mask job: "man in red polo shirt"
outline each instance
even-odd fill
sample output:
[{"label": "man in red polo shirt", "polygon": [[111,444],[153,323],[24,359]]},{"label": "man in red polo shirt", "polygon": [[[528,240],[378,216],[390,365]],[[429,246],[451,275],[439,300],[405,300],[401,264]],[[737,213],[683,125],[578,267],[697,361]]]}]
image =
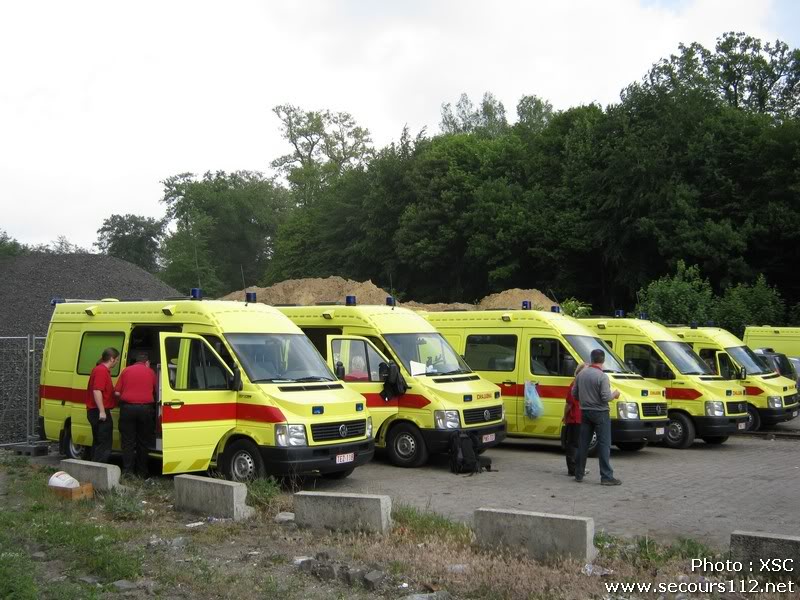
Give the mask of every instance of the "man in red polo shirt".
[{"label": "man in red polo shirt", "polygon": [[127,473],[133,473],[135,464],[137,474],[142,477],[148,477],[148,451],[155,446],[155,399],[157,392],[157,378],[155,372],[150,368],[149,357],[147,351],[137,351],[135,355],[135,363],[124,370],[118,379],[115,391],[120,400],[120,420],[119,427],[123,457],[123,470]]},{"label": "man in red polo shirt", "polygon": [[[574,379],[567,393],[566,399],[565,412],[562,421],[565,426],[565,449],[567,469],[569,476],[575,476],[575,469],[579,443],[582,418],[581,408],[578,400],[575,396],[574,391],[575,384]],[[575,378],[587,366],[585,363],[580,363],[575,372]]]},{"label": "man in red polo shirt", "polygon": [[113,420],[110,410],[116,406],[113,384],[111,377],[111,371],[116,365],[119,359],[119,353],[117,349],[110,347],[103,350],[100,360],[91,372],[88,383],[86,401],[87,417],[92,429],[92,446],[91,459],[96,462],[108,462],[111,453],[113,436]]}]

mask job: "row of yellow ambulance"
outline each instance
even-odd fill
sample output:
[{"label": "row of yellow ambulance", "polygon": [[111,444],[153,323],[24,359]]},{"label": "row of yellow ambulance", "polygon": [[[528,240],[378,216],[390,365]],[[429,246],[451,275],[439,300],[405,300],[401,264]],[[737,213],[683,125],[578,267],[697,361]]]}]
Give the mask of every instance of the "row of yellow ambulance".
[{"label": "row of yellow ambulance", "polygon": [[[559,313],[525,309],[418,313],[397,306],[390,297],[385,306],[360,306],[352,296],[342,304],[272,307],[259,304],[251,293],[245,302],[206,301],[194,300],[57,302],[44,349],[40,391],[40,426],[45,438],[59,442],[64,455],[82,458],[92,441],[84,403],[89,374],[104,347],[120,349],[122,366],[139,350],[147,350],[159,377],[156,455],[161,457],[164,473],[203,471],[212,467],[235,481],[261,476],[313,473],[340,479],[371,459],[376,447],[384,449],[393,465],[412,467],[423,465],[431,454],[447,452],[453,433],[468,430],[483,450],[500,443],[506,436],[560,439],[564,401],[576,367],[597,347],[606,351],[605,369],[620,397],[611,404],[612,442],[622,450],[635,451],[654,441],[685,449],[697,438],[718,445],[735,432],[797,417],[798,407],[795,383],[767,370],[747,346],[730,334],[717,328],[667,328],[642,318],[574,319]],[[524,382],[535,381],[546,410],[534,420],[524,413]]]}]

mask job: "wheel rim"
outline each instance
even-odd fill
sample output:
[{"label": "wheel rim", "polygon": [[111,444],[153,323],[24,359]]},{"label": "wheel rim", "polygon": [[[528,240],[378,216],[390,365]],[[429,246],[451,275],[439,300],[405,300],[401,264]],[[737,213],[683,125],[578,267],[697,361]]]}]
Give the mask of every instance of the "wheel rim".
[{"label": "wheel rim", "polygon": [[747,419],[746,430],[750,430],[754,427],[755,421],[755,419],[752,411],[748,409],[747,414]]},{"label": "wheel rim", "polygon": [[251,455],[245,451],[240,451],[233,456],[231,470],[234,479],[238,481],[244,481],[252,479],[255,477],[256,467],[255,461]]},{"label": "wheel rim", "polygon": [[82,447],[76,444],[73,440],[71,436],[70,437],[68,447],[68,451],[71,458],[80,458],[82,451]]},{"label": "wheel rim", "polygon": [[414,456],[416,452],[416,441],[413,436],[407,433],[402,433],[395,439],[395,448],[396,452],[401,458],[408,459]]},{"label": "wheel rim", "polygon": [[597,445],[597,436],[596,432],[593,432],[592,437],[590,441],[589,448],[589,450],[593,450]]},{"label": "wheel rim", "polygon": [[680,442],[683,438],[684,434],[684,430],[683,426],[680,422],[672,420],[674,421],[670,421],[667,431],[667,435],[670,441],[674,443]]}]

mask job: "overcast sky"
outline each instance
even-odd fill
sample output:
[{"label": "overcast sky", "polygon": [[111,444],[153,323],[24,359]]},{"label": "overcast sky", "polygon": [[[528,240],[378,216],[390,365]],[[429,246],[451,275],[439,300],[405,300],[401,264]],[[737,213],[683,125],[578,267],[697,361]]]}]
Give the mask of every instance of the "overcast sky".
[{"label": "overcast sky", "polygon": [[792,1],[677,0],[531,1],[408,0],[395,2],[321,0],[190,2],[3,0],[0,13],[0,228],[24,243],[48,243],[60,235],[89,248],[103,219],[115,212],[162,217],[160,180],[177,173],[245,169],[267,171],[270,160],[287,152],[271,107],[288,102],[304,108],[348,111],[370,131],[377,147],[397,139],[406,123],[414,133],[423,127],[437,132],[442,102],[455,102],[463,91],[477,101],[487,89],[503,102],[510,117],[523,93],[547,98],[558,110],[588,102],[613,103],[625,85],[641,78],[653,62],[676,51],[678,43],[698,41],[711,48],[719,34],[735,29],[768,40],[781,39],[793,47],[800,46],[800,11]]}]

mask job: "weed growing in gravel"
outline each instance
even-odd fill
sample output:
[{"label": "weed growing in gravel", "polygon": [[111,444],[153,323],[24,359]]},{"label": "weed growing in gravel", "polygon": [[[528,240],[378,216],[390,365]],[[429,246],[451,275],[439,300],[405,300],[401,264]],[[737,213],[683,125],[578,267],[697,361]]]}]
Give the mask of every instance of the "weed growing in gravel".
[{"label": "weed growing in gravel", "polygon": [[687,538],[681,538],[671,544],[662,544],[646,536],[632,540],[614,537],[601,532],[595,535],[595,545],[599,550],[602,557],[612,560],[622,560],[637,568],[648,569],[660,567],[672,561],[688,561],[693,558],[710,557],[716,555],[712,549],[701,543]]},{"label": "weed growing in gravel", "polygon": [[276,502],[281,495],[281,489],[280,485],[276,479],[270,477],[257,479],[247,484],[248,489],[247,502],[250,505],[262,511],[270,511],[274,509]]},{"label": "weed growing in gravel", "polygon": [[115,489],[104,496],[104,507],[109,516],[114,520],[127,521],[136,520],[140,518],[144,515],[144,507],[138,493],[132,490],[124,489],[123,490]]},{"label": "weed growing in gravel", "polygon": [[463,545],[471,544],[473,537],[473,532],[466,524],[453,521],[441,515],[432,512],[422,511],[414,507],[403,505],[396,505],[392,512],[396,533],[421,540],[433,538],[443,541],[453,542]]}]

